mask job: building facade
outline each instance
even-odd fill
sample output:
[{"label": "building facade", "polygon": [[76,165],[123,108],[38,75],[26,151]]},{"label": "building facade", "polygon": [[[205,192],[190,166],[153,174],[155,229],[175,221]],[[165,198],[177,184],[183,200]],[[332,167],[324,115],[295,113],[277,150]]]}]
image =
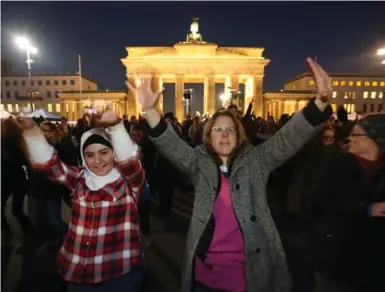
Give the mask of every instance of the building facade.
[{"label": "building facade", "polygon": [[29,79],[28,75],[18,75],[14,74],[1,76],[1,101],[4,106],[4,109],[10,113],[17,114],[22,111],[24,107],[28,107],[34,109],[44,108],[49,112],[60,115],[62,111],[62,107],[59,96],[60,92],[71,91],[90,90],[97,90],[97,86],[96,82],[89,78],[84,76],[80,77],[77,73],[54,73],[50,74],[33,74]]},{"label": "building facade", "polygon": [[[331,102],[334,110],[339,106],[344,106],[346,110],[350,113],[356,112],[360,114],[364,114],[382,112],[385,110],[384,106],[385,92],[385,74],[381,75],[357,74],[352,74],[332,73],[331,75],[333,82],[333,90]],[[287,81],[284,86],[284,91],[294,90],[299,91],[315,92],[315,84],[311,73],[304,73],[293,78]]]},{"label": "building facade", "polygon": [[58,94],[61,104],[61,111],[60,115],[66,118],[70,121],[76,121],[84,115],[85,113],[100,112],[104,111],[108,105],[111,105],[119,116],[121,117],[128,112],[129,112],[128,108],[127,91],[91,90],[86,90],[81,93],[78,91],[64,91]]},{"label": "building facade", "polygon": [[[262,87],[265,67],[271,61],[263,56],[264,48],[221,47],[217,44],[205,42],[200,34],[197,19],[194,19],[186,41],[177,43],[173,46],[167,47],[126,47],[127,56],[120,61],[126,68],[127,81],[133,84],[139,84],[139,76],[144,73],[153,75],[152,84],[153,91],[157,91],[166,83],[175,83],[175,116],[182,121],[185,115],[183,103],[183,96],[185,88],[185,83],[203,83],[204,87],[203,102],[203,114],[213,114],[216,110],[216,100],[215,83],[223,83],[226,89],[231,88],[237,91],[240,84],[245,84],[244,101],[246,106],[254,97],[255,101],[254,113],[258,116],[263,116],[263,106]],[[134,92],[128,92],[128,115],[136,115],[141,112],[141,107],[137,97]],[[158,103],[159,110],[163,112],[163,99],[161,98]],[[152,68],[150,72],[145,68]]]},{"label": "building facade", "polygon": [[269,116],[271,116],[278,120],[282,114],[288,114],[290,115],[300,110],[305,107],[308,102],[314,97],[314,93],[311,91],[291,91],[287,91],[275,92],[266,92],[263,94],[264,104],[264,111],[265,115],[262,117],[266,118]]}]

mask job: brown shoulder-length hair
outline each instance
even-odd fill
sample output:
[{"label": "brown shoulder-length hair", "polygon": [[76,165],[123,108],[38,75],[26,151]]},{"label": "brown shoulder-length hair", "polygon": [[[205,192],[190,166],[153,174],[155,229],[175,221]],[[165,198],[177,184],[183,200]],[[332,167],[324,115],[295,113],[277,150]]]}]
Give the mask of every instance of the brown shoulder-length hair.
[{"label": "brown shoulder-length hair", "polygon": [[59,140],[59,141],[62,140],[63,136],[62,132],[59,129],[57,125],[49,121],[45,121],[40,124],[40,129],[42,126],[46,126],[50,129],[49,130],[53,132],[55,138]]},{"label": "brown shoulder-length hair", "polygon": [[1,130],[2,142],[8,145],[8,147],[15,149],[15,153],[17,148],[18,149],[20,150],[20,154],[22,154],[26,160],[27,162],[29,157],[29,152],[27,146],[27,145],[23,136],[23,131],[14,118],[9,118],[7,119],[2,121],[1,126],[2,126]]},{"label": "brown shoulder-length hair", "polygon": [[231,153],[229,157],[228,165],[230,166],[234,161],[239,153],[249,144],[244,128],[240,119],[235,116],[228,110],[219,110],[209,119],[205,122],[203,130],[203,142],[208,152],[213,158],[216,163],[220,165],[223,163],[215,151],[212,146],[211,136],[211,132],[214,124],[217,118],[221,116],[229,117],[232,119],[236,129],[237,141],[236,146]]}]

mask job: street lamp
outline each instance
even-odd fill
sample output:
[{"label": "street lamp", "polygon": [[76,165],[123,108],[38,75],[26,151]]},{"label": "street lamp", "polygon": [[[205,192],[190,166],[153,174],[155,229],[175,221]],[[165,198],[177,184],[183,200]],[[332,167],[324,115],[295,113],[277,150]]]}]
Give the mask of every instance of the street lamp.
[{"label": "street lamp", "polygon": [[28,74],[30,79],[31,77],[31,65],[33,62],[33,60],[31,58],[31,54],[36,54],[37,52],[37,48],[31,45],[28,39],[27,39],[23,37],[18,37],[15,41],[15,42],[21,49],[25,50],[27,54],[27,58],[26,62],[28,66]]},{"label": "street lamp", "polygon": [[[37,54],[37,48],[31,45],[29,40],[27,38],[23,37],[20,37],[16,38],[15,42],[21,49],[25,50],[27,54],[27,58],[26,62],[28,67],[28,79],[30,86],[31,84],[31,63],[32,65],[33,61],[31,58],[31,54]],[[36,90],[30,89],[28,91],[31,95],[31,104],[32,110],[34,107],[33,100]]]},{"label": "street lamp", "polygon": [[[385,57],[385,47],[378,49],[377,52],[377,56],[384,57]],[[385,60],[384,58],[381,62],[382,65],[385,65]]]}]

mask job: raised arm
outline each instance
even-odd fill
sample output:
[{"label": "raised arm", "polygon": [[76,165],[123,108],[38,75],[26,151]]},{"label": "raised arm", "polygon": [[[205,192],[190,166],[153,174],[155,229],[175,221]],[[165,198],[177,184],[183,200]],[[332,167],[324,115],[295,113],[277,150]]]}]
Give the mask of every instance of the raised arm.
[{"label": "raised arm", "polygon": [[113,147],[115,153],[116,159],[116,167],[129,184],[131,188],[136,196],[141,193],[142,186],[145,180],[145,173],[143,168],[141,162],[139,155],[140,151],[139,146],[133,142],[131,138],[127,132],[122,122],[121,121],[118,125],[108,128],[107,131],[110,135],[111,143]]},{"label": "raised arm", "polygon": [[157,101],[164,90],[153,92],[151,88],[151,76],[142,76],[140,80],[142,84],[137,88],[133,87],[130,83],[126,82],[129,89],[137,94],[143,110],[145,112],[144,116],[151,129],[149,133],[149,137],[158,150],[160,154],[167,158],[172,163],[183,172],[192,177],[196,170],[197,165],[196,162],[196,152],[184,141],[179,137],[172,127],[173,126],[167,124],[159,112],[155,107]]},{"label": "raised arm", "polygon": [[32,167],[40,170],[51,180],[57,183],[64,184],[68,189],[73,190],[76,188],[80,174],[80,169],[77,167],[67,165],[61,161],[56,151],[47,141],[40,129],[36,125],[32,119],[24,118],[22,117],[17,120],[23,130],[23,134],[28,150]]},{"label": "raised arm", "polygon": [[255,147],[255,152],[264,166],[266,167],[268,171],[272,171],[296,154],[315,133],[319,129],[319,125],[326,121],[332,112],[331,108],[329,106],[325,111],[321,111],[313,99],[303,110],[295,114],[287,124],[273,136],[263,143]]},{"label": "raised arm", "polygon": [[315,133],[320,125],[327,120],[332,113],[332,109],[328,104],[328,99],[332,91],[332,83],[331,79],[323,69],[316,63],[308,57],[307,61],[314,77],[317,89],[316,98],[311,101],[303,110],[293,116],[293,117],[285,126],[266,142],[255,147],[255,154],[259,159],[268,171],[272,171],[278,167],[300,150],[303,146]]}]

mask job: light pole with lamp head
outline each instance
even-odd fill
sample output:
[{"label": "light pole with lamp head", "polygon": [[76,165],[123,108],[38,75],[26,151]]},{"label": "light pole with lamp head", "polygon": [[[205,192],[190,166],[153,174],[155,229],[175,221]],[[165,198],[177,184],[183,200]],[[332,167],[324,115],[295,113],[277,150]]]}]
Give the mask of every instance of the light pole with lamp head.
[{"label": "light pole with lamp head", "polygon": [[[31,45],[28,39],[24,37],[18,37],[15,41],[15,42],[21,49],[25,50],[27,54],[27,58],[26,62],[28,67],[28,80],[30,86],[31,84],[31,63],[32,65],[33,61],[31,58],[31,54],[36,54],[37,52],[37,48]],[[35,91],[36,90],[30,89],[27,91],[30,92],[31,96],[31,110],[35,109],[34,108],[33,100]]]}]

